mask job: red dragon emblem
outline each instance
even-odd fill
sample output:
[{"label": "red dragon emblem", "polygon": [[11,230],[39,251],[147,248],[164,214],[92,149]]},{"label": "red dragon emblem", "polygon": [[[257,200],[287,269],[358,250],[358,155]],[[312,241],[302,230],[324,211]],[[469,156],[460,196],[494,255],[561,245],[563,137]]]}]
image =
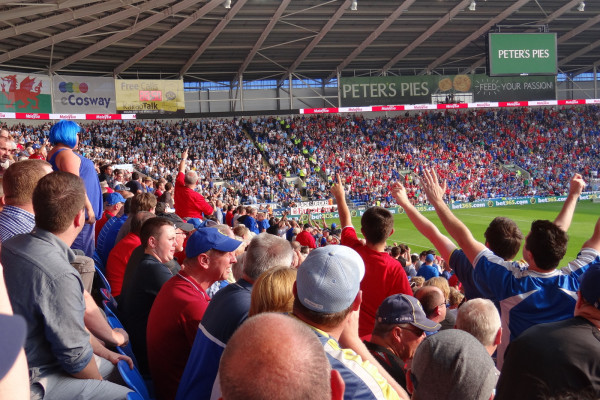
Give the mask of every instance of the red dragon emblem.
[{"label": "red dragon emblem", "polygon": [[[4,106],[7,108],[14,108],[15,104],[22,103],[17,107],[21,109],[31,105],[31,109],[39,109],[39,102],[38,97],[41,92],[42,85],[42,81],[39,81],[37,85],[35,85],[35,78],[26,77],[21,81],[18,90],[17,87],[17,75],[8,75],[0,78],[2,82],[0,84],[2,92],[9,102]],[[6,90],[6,83],[8,83],[8,90]]]}]

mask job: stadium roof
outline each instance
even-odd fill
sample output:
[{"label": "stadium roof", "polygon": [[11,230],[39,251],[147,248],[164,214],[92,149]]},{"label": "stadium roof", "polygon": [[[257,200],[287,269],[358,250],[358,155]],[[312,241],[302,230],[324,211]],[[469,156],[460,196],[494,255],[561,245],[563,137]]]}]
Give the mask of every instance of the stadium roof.
[{"label": "stadium roof", "polygon": [[484,72],[486,33],[500,28],[502,32],[538,32],[546,27],[558,37],[558,63],[560,72],[573,73],[589,72],[600,63],[600,0],[586,0],[584,11],[578,11],[580,0],[357,0],[357,10],[351,10],[353,0],[231,0],[230,8],[225,8],[226,0],[0,0],[0,69],[30,72],[116,76],[127,78],[173,78],[182,76],[187,80],[232,81],[242,73],[244,81],[262,79],[287,79],[290,74],[301,79],[332,79],[339,70],[344,77],[387,74],[410,75],[429,73],[451,74],[475,70]]}]

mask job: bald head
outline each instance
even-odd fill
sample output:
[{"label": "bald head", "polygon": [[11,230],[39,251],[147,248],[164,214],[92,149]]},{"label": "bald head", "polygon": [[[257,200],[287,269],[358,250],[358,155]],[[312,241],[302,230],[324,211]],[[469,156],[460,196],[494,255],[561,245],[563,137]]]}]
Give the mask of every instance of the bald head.
[{"label": "bald head", "polygon": [[[263,313],[250,318],[240,326],[228,342],[220,362],[219,376],[223,400],[281,399],[294,400],[331,399],[331,389],[330,380],[331,368],[322,346],[314,332],[302,323],[286,315],[271,313]],[[251,349],[252,355],[247,355]]]},{"label": "bald head", "polygon": [[445,318],[446,310],[445,304],[446,300],[442,291],[437,286],[424,286],[415,293],[415,297],[420,301],[427,316],[427,318],[431,319],[437,322],[441,322]]}]

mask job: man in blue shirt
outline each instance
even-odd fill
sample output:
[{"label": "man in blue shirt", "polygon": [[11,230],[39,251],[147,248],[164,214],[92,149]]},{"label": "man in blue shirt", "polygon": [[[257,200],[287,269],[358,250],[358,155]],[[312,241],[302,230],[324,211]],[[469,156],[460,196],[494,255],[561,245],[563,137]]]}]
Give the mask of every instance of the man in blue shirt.
[{"label": "man in blue shirt", "polygon": [[527,264],[507,261],[496,255],[482,243],[476,241],[467,227],[455,216],[444,202],[443,197],[446,191],[445,182],[440,186],[435,171],[428,169],[424,171],[423,187],[424,191],[447,231],[456,241],[474,267],[474,279],[477,284],[487,288],[495,299],[500,303],[503,327],[502,343],[498,348],[498,366],[501,367],[506,346],[528,328],[540,323],[564,320],[572,316],[579,287],[579,277],[595,262],[600,262],[600,219],[597,223],[590,239],[584,243],[582,249],[577,258],[561,269],[557,269],[558,264],[565,254],[568,240],[565,230],[570,224],[578,196],[585,185],[580,175],[576,174],[572,180],[568,198],[555,222],[542,220],[534,221],[525,242],[523,256]]},{"label": "man in blue shirt", "polygon": [[433,254],[427,254],[425,259],[425,263],[421,265],[417,273],[417,276],[422,276],[426,281],[434,277],[440,276],[439,270],[434,263],[435,258]]},{"label": "man in blue shirt", "polygon": [[85,191],[82,179],[67,172],[54,172],[41,179],[33,194],[33,203],[36,225],[31,233],[16,236],[3,243],[1,256],[8,294],[15,312],[26,319],[28,332],[26,337],[25,350],[28,362],[32,399],[50,398],[63,399],[125,399],[130,389],[104,380],[113,373],[117,360],[126,359],[132,365],[129,358],[107,350],[87,331],[84,323],[85,303],[81,279],[70,263],[75,259],[75,253],[69,248],[85,224]]},{"label": "man in blue shirt", "polygon": [[32,159],[20,161],[11,165],[6,171],[3,176],[2,185],[4,193],[4,207],[0,214],[0,242],[3,242],[18,234],[30,233],[35,225],[32,200],[33,192],[39,180],[47,174],[52,172],[51,165],[45,161]]}]

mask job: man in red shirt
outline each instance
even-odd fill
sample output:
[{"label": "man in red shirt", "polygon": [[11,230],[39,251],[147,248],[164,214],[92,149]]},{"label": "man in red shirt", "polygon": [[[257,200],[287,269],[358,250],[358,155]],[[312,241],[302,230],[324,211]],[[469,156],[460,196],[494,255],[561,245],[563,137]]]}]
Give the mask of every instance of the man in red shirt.
[{"label": "man in red shirt", "polygon": [[46,151],[45,146],[43,147],[36,143],[37,144],[33,144],[32,148],[35,152],[29,156],[29,159],[37,159],[46,160],[46,156],[43,154],[47,152]]},{"label": "man in red shirt", "polygon": [[350,211],[346,203],[344,185],[339,174],[336,183],[332,186],[331,193],[336,199],[340,221],[342,227],[341,244],[352,248],[359,253],[363,260],[366,268],[365,275],[361,283],[361,289],[363,293],[363,299],[360,310],[359,319],[359,336],[369,336],[374,328],[376,311],[385,298],[395,294],[406,294],[412,296],[412,291],[405,272],[400,263],[385,251],[386,241],[394,233],[393,226],[394,222],[392,214],[386,209],[379,207],[372,207],[366,210],[361,219],[361,232],[365,238],[364,241],[358,238],[355,229],[352,225]]},{"label": "man in red shirt", "polygon": [[295,240],[303,246],[307,246],[311,249],[315,249],[316,247],[316,241],[313,235],[312,234],[312,227],[310,224],[306,223],[303,227],[303,231],[301,232],[297,235]]},{"label": "man in red shirt", "polygon": [[203,196],[195,191],[197,186],[198,176],[195,171],[189,171],[185,174],[186,163],[188,156],[187,148],[182,155],[182,159],[179,166],[179,172],[176,181],[174,198],[176,214],[185,220],[192,218],[197,218],[204,219],[203,215],[207,216],[213,214],[213,207],[207,203]]},{"label": "man in red shirt", "polygon": [[183,269],[163,285],[152,306],[147,325],[147,342],[149,366],[158,399],[174,399],[201,320],[208,305],[210,299],[206,291],[214,282],[226,279],[236,259],[233,252],[243,243],[219,232],[217,228],[203,228],[195,232],[188,240],[186,247],[186,257]]}]

